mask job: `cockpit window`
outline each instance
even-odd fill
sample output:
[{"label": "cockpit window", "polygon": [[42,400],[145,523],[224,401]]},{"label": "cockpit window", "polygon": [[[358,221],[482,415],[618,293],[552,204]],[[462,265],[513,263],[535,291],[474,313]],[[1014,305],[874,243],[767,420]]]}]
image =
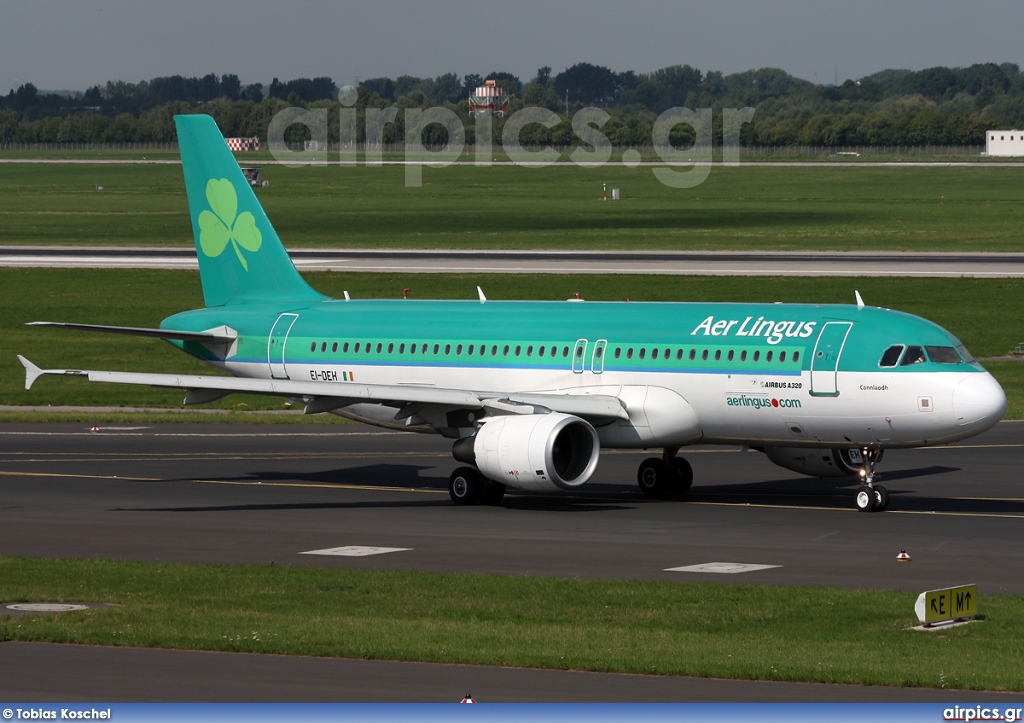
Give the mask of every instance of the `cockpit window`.
[{"label": "cockpit window", "polygon": [[965,346],[961,344],[956,347],[956,349],[959,353],[959,354],[966,363],[970,364],[976,361],[969,351],[967,350]]},{"label": "cockpit window", "polygon": [[897,365],[900,355],[905,347],[902,344],[890,346],[884,353],[879,364],[880,367],[893,367]]},{"label": "cockpit window", "polygon": [[929,360],[934,363],[947,364],[957,364],[962,361],[960,356],[953,347],[937,346],[927,346],[925,347]]},{"label": "cockpit window", "polygon": [[925,355],[923,348],[919,346],[909,346],[901,362],[900,366],[907,366],[927,361]]}]

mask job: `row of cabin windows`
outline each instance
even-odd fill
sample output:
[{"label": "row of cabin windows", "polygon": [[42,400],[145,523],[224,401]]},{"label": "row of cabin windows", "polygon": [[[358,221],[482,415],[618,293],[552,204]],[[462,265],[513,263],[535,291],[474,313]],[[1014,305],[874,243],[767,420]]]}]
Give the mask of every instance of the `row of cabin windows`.
[{"label": "row of cabin windows", "polygon": [[[431,347],[427,342],[420,345],[416,343],[398,343],[397,354],[421,355],[425,356],[431,352]],[[486,344],[464,346],[458,343],[454,348],[455,356],[461,356],[465,350],[467,356],[485,356],[489,353]],[[340,345],[342,353],[357,353],[371,354],[375,350],[372,342],[350,344],[348,341]],[[546,355],[553,358],[559,355],[558,345],[542,345],[536,348],[537,356],[542,357]],[[500,356],[507,356],[511,353],[515,356],[521,356],[523,352],[523,345],[503,345]],[[432,354],[436,356],[442,353],[442,347],[438,342],[432,346]],[[386,345],[386,353],[391,354],[395,353],[396,345],[393,341]],[[489,350],[490,356],[499,356],[499,345],[492,345]],[[453,344],[444,344],[443,355],[452,355]],[[376,345],[376,353],[380,354],[385,352],[385,344],[379,341]],[[562,346],[561,351],[562,358],[569,358],[569,346]],[[533,356],[536,349],[533,345],[527,345],[526,356]],[[327,352],[328,342],[319,342],[321,354]],[[338,353],[339,342],[332,342],[331,353]],[[310,352],[316,352],[318,343],[314,340],[310,346]],[[582,346],[578,351],[578,356],[582,356]]]},{"label": "row of cabin windows", "polygon": [[[556,358],[559,354],[559,345],[540,345],[535,349],[534,345],[526,345],[525,350],[526,357],[533,357],[535,350],[537,356]],[[399,343],[397,347],[398,354],[427,355],[431,350],[430,344]],[[456,344],[454,348],[455,356],[461,356],[464,350],[468,356],[487,356],[487,344],[471,345]],[[372,342],[360,343],[343,342],[340,346],[342,353],[373,353],[374,347]],[[669,360],[672,356],[672,349],[655,347],[650,349],[650,360],[664,359]],[[691,348],[687,356],[683,348],[675,349],[675,359],[680,362],[686,358],[693,362],[697,359],[698,349]],[[626,347],[625,359],[633,359],[635,353],[641,361],[648,357],[648,348],[640,347],[638,351],[633,347]],[[522,356],[523,345],[503,345],[500,356]],[[726,361],[732,362],[737,359],[737,350],[730,349],[725,354]],[[707,348],[700,352],[700,361],[708,361],[712,354]],[[745,363],[748,359],[748,349],[739,350],[738,360]],[[594,351],[595,359],[603,359],[604,346],[597,346]],[[585,353],[585,346],[576,346],[575,357],[581,360]],[[750,358],[755,364],[761,360],[761,350],[754,350]],[[776,358],[780,364],[787,361],[787,351],[781,350]],[[765,362],[773,362],[774,350],[766,350],[764,357]],[[799,363],[800,351],[793,351],[789,358],[792,363]],[[490,357],[499,356],[499,345],[490,345]],[[713,354],[714,362],[722,361],[723,351],[718,348]],[[434,356],[440,355],[442,347],[438,342],[431,348]],[[395,352],[396,344],[390,341],[385,348],[389,355]],[[452,353],[452,344],[444,344],[443,353],[446,357]],[[616,347],[613,356],[619,360],[623,354],[623,347]],[[320,353],[327,353],[328,341],[319,342]],[[566,359],[569,355],[569,346],[562,346],[560,356]],[[376,354],[384,353],[384,342],[377,342]],[[332,354],[339,351],[339,342],[335,341],[330,346]],[[318,342],[312,341],[310,347],[311,354],[317,352]]]},{"label": "row of cabin windows", "polygon": [[[675,351],[675,359],[680,362],[686,358],[690,361],[695,361],[697,357],[697,348],[691,348],[687,356],[684,349],[680,348]],[[672,351],[669,347],[662,350],[656,347],[651,349],[649,357],[653,360],[658,359],[660,350],[662,359],[667,360],[672,357]],[[737,359],[736,350],[730,349],[725,354],[726,361],[732,362]],[[748,359],[748,350],[744,349],[738,353],[738,360],[745,363]],[[716,349],[713,355],[714,362],[721,361],[723,354],[722,349]],[[764,357],[765,362],[773,362],[774,350],[767,350]],[[794,351],[789,358],[792,363],[799,363],[800,351]],[[751,359],[755,363],[761,360],[761,350],[754,350]],[[777,361],[781,363],[785,362],[787,358],[787,352],[783,350],[778,353]],[[700,354],[701,362],[709,359],[710,353],[708,349],[703,349]],[[639,359],[645,359],[647,352],[646,347],[640,347],[638,354]],[[634,348],[628,347],[625,353],[626,359],[632,359],[634,354]],[[619,359],[622,349],[617,347],[614,353],[614,358]]]},{"label": "row of cabin windows", "polygon": [[963,345],[955,348],[951,346],[924,346],[897,344],[889,347],[883,354],[879,363],[879,367],[909,366],[929,361],[941,364],[958,364],[965,361],[969,363],[975,361]]}]

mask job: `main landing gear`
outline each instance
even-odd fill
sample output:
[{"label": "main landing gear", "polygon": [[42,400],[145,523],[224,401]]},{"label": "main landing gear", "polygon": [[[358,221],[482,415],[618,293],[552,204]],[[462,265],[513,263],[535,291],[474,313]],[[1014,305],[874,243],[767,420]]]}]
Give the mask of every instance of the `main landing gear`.
[{"label": "main landing gear", "polygon": [[459,467],[451,475],[449,479],[449,494],[454,503],[458,505],[469,505],[480,503],[487,505],[499,505],[505,493],[505,485],[485,478],[479,471],[471,467]]},{"label": "main landing gear", "polygon": [[858,488],[855,498],[857,509],[862,512],[883,511],[888,507],[889,495],[886,488],[874,482],[875,476],[875,465],[881,459],[882,451],[876,448],[863,448],[860,453],[864,464],[860,472],[862,484]]},{"label": "main landing gear", "polygon": [[638,485],[644,494],[654,497],[670,494],[683,494],[688,491],[692,484],[693,478],[693,472],[691,466],[684,458],[676,456],[679,448],[665,448],[663,456],[659,458],[649,458],[643,461],[639,467],[637,475]]}]

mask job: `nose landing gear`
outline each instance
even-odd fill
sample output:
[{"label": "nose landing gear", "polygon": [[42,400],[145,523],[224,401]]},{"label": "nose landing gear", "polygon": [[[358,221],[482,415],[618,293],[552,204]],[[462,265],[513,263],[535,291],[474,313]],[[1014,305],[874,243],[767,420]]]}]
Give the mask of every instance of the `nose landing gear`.
[{"label": "nose landing gear", "polygon": [[861,449],[861,455],[863,462],[863,466],[859,472],[862,484],[858,489],[855,498],[857,509],[862,512],[882,511],[888,507],[889,497],[887,489],[881,485],[875,483],[875,465],[880,460],[882,452],[880,449],[866,447]]}]

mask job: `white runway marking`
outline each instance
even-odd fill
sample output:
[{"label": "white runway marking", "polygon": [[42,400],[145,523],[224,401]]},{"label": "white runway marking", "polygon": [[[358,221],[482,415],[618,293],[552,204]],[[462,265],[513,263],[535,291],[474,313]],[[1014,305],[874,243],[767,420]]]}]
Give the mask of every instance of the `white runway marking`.
[{"label": "white runway marking", "polygon": [[298,554],[359,557],[383,554],[402,551],[408,551],[413,548],[399,548],[383,547],[361,546],[342,546],[344,547],[329,548],[325,549],[301,552]]},{"label": "white runway marking", "polygon": [[721,574],[733,574],[782,567],[778,565],[750,564],[744,563],[712,562],[700,564],[666,569],[665,571],[682,572],[714,573]]}]

